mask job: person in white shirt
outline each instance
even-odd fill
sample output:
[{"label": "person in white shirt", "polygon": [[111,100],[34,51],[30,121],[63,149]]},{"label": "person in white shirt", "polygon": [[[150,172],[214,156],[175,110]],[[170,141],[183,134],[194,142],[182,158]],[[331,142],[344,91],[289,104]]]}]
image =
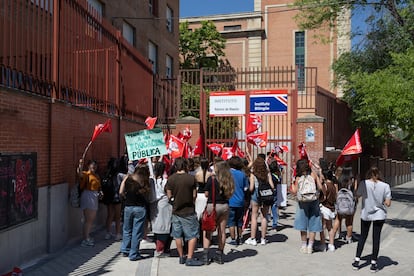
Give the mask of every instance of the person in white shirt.
[{"label": "person in white shirt", "polygon": [[360,268],[359,264],[361,255],[366,241],[371,223],[373,224],[373,245],[370,272],[375,272],[378,270],[377,265],[377,260],[379,252],[381,231],[387,215],[387,207],[391,207],[391,192],[389,184],[381,181],[380,172],[377,167],[373,166],[368,170],[366,179],[359,184],[356,195],[362,198],[361,221],[361,236],[358,242],[355,260],[352,265],[355,270]]}]

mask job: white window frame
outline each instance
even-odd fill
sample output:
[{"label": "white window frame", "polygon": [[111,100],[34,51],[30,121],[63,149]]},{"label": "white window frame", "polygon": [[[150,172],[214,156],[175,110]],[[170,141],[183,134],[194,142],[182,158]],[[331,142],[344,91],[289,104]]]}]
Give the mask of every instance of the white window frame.
[{"label": "white window frame", "polygon": [[153,65],[153,73],[156,74],[158,73],[158,46],[154,43],[151,41],[149,41],[148,44],[148,58],[149,62]]},{"label": "white window frame", "polygon": [[135,29],[132,25],[125,21],[123,21],[122,30],[122,34],[126,41],[127,41],[133,46],[135,46]]},{"label": "white window frame", "polygon": [[173,20],[173,14],[174,14],[172,9],[167,5],[166,10],[166,26],[167,30],[171,33],[173,32],[174,21]]},{"label": "white window frame", "polygon": [[173,58],[169,55],[167,53],[166,58],[166,77],[168,78],[172,78],[173,74]]}]

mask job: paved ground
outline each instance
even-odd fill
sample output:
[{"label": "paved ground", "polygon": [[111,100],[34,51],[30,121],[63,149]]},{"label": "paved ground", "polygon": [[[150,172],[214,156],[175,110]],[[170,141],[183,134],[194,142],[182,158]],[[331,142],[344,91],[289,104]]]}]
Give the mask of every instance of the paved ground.
[{"label": "paved ground", "polygon": [[[267,237],[270,243],[264,246],[250,246],[246,245],[234,246],[226,245],[225,252],[225,265],[212,264],[200,267],[187,267],[179,264],[175,249],[171,257],[159,259],[151,257],[154,247],[153,243],[145,243],[141,246],[143,254],[149,257],[141,261],[131,262],[119,254],[120,242],[107,241],[103,239],[104,233],[100,232],[95,234],[96,245],[92,248],[83,248],[78,245],[68,247],[56,254],[48,256],[30,267],[24,270],[24,275],[44,276],[53,275],[137,275],[141,276],[194,275],[202,276],[223,275],[269,275],[273,274],[290,275],[371,275],[368,264],[357,272],[352,270],[351,265],[356,249],[356,243],[350,244],[344,244],[340,239],[336,241],[337,250],[333,252],[316,252],[310,256],[299,253],[299,233],[292,228],[296,203],[290,200],[290,204],[286,209],[281,211],[280,223],[284,226],[279,232],[271,231]],[[380,275],[414,275],[413,251],[414,247],[414,181],[393,188],[393,202],[388,214],[388,218],[382,233],[382,240],[378,265]],[[370,234],[363,255],[368,262],[372,246]],[[355,218],[354,229],[356,239],[360,230],[359,221],[359,214]],[[195,256],[202,256],[200,248]]]}]

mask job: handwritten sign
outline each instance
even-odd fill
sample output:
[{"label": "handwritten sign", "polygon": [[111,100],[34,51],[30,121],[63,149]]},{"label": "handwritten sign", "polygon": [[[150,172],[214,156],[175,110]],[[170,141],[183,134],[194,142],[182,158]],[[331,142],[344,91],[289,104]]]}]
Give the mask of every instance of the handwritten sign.
[{"label": "handwritten sign", "polygon": [[37,217],[37,178],[36,171],[37,153],[2,154],[0,153],[0,229],[4,229],[19,224]]},{"label": "handwritten sign", "polygon": [[165,144],[162,129],[157,128],[150,130],[147,129],[131,133],[125,134],[125,138],[127,147],[128,156],[130,160],[138,160],[143,158],[147,158],[155,156],[160,156],[168,153]]}]

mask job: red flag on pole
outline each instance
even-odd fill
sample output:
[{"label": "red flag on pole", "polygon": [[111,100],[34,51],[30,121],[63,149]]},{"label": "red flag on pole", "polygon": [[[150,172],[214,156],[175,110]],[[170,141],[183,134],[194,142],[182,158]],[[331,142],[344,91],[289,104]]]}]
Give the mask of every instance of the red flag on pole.
[{"label": "red flag on pole", "polygon": [[181,138],[187,141],[192,137],[192,130],[188,127],[190,126],[186,126],[186,127],[183,131],[182,136],[183,134],[183,138]]},{"label": "red flag on pole", "polygon": [[260,128],[262,124],[262,120],[261,120],[260,116],[253,114],[249,114],[247,118],[246,129],[246,134],[249,134],[254,132]]},{"label": "red flag on pole", "polygon": [[234,152],[232,151],[232,147],[223,147],[222,151],[222,155],[221,156],[223,160],[227,160],[234,156]]},{"label": "red flag on pole", "polygon": [[99,124],[95,126],[94,132],[92,136],[91,141],[92,142],[103,132],[107,132],[111,133],[112,132],[112,128],[111,121],[109,118],[104,124]]},{"label": "red flag on pole", "polygon": [[231,146],[231,151],[233,154],[233,155],[237,156],[237,153],[240,149],[238,145],[238,139],[236,138],[233,143],[232,148]]},{"label": "red flag on pole", "polygon": [[259,147],[266,147],[267,143],[267,132],[263,133],[251,134],[247,135],[247,142],[248,142]]},{"label": "red flag on pole", "polygon": [[216,156],[218,156],[222,150],[224,146],[224,144],[220,144],[214,143],[213,144],[209,144],[208,147]]},{"label": "red flag on pole", "polygon": [[145,121],[145,123],[147,127],[147,129],[151,129],[149,130],[153,129],[157,120],[157,117],[147,117]]},{"label": "red flag on pole", "polygon": [[306,146],[303,142],[301,143],[300,143],[298,147],[299,151],[299,154],[300,158],[298,159],[309,159],[308,155],[306,151]]},{"label": "red flag on pole", "polygon": [[279,166],[287,166],[287,163],[277,155],[274,156],[274,157],[277,162]]},{"label": "red flag on pole", "polygon": [[358,158],[358,154],[362,152],[362,147],[360,139],[360,129],[358,128],[347,143],[339,156],[336,161],[336,165],[339,166],[343,164],[344,162],[348,162],[354,160]]},{"label": "red flag on pole", "polygon": [[193,155],[202,155],[204,152],[204,146],[203,137],[201,136],[200,135],[196,142],[193,153]]},{"label": "red flag on pole", "polygon": [[180,139],[173,135],[170,135],[170,138],[168,143],[168,147],[167,149],[169,154],[171,158],[175,158],[182,157],[184,152],[185,147],[185,143]]}]

